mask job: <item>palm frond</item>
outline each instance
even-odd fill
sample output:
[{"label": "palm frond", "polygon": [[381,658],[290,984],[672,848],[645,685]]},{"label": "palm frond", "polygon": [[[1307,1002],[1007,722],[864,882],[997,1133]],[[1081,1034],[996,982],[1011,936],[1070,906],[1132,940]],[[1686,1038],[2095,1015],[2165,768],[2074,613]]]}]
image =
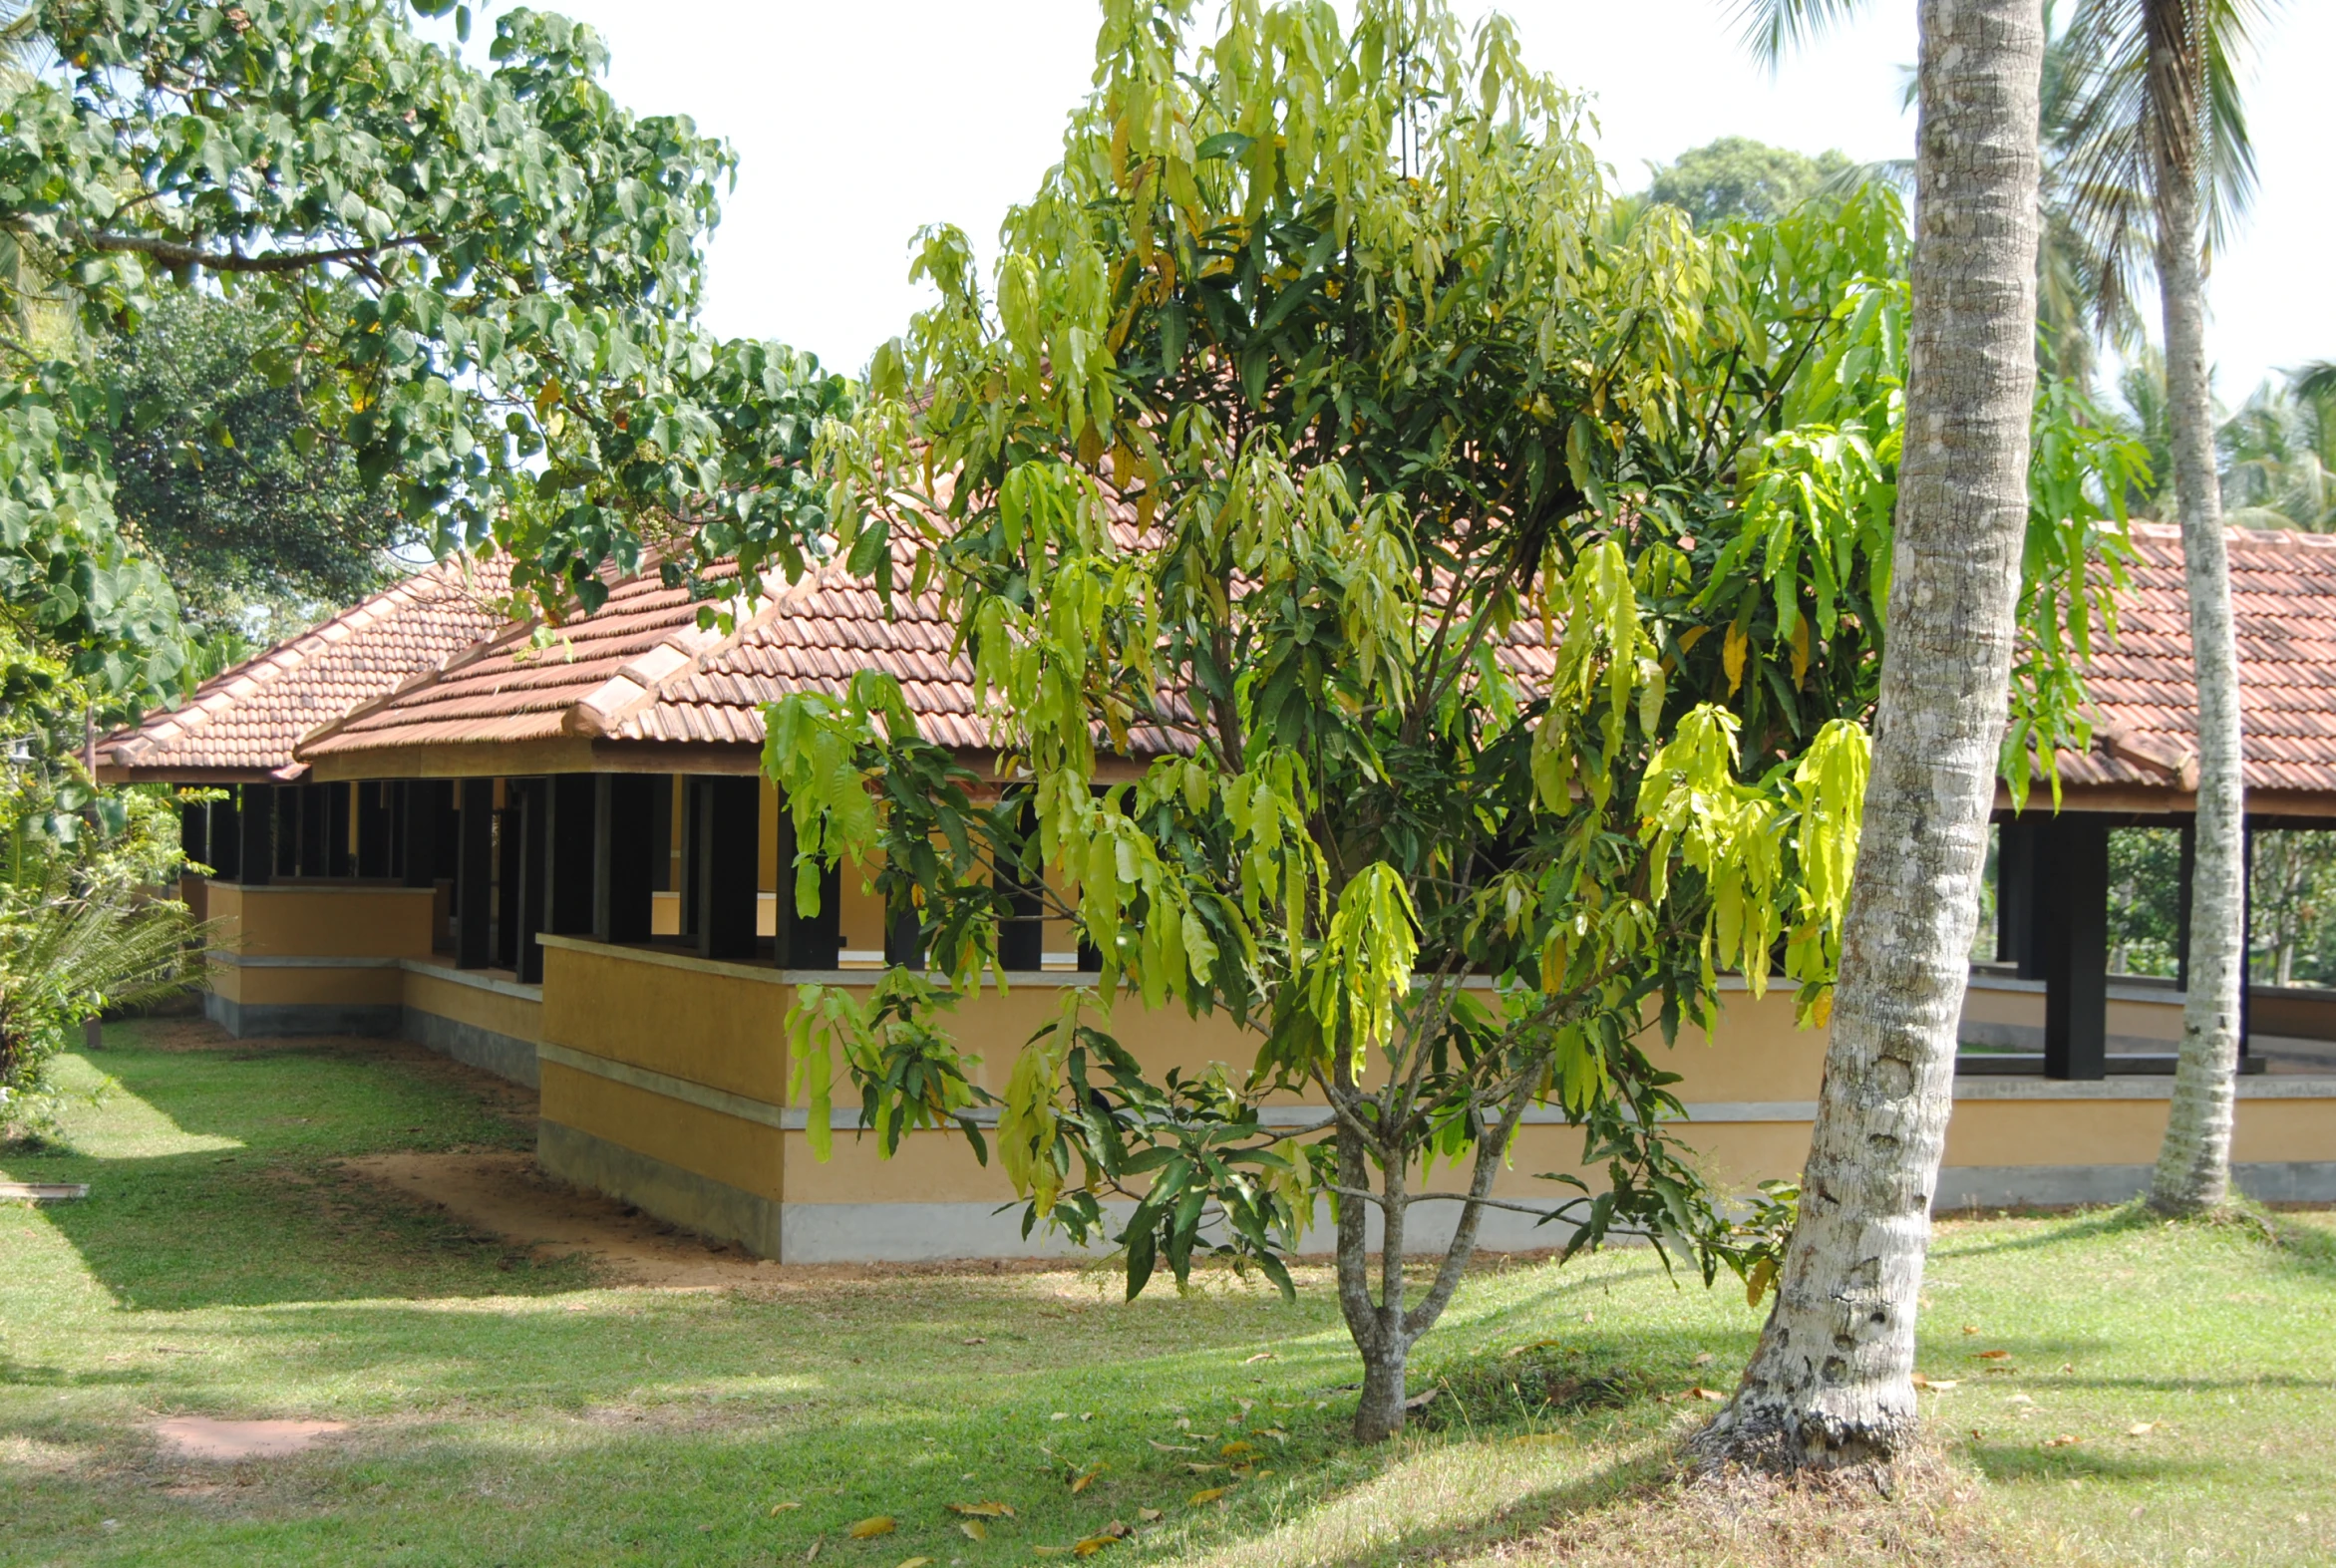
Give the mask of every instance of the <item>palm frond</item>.
[{"label": "palm frond", "polygon": [[1788,56],[1851,20],[1864,9],[1864,0],[1739,0],[1732,17],[1740,28],[1742,45],[1759,61],[1774,71]]}]

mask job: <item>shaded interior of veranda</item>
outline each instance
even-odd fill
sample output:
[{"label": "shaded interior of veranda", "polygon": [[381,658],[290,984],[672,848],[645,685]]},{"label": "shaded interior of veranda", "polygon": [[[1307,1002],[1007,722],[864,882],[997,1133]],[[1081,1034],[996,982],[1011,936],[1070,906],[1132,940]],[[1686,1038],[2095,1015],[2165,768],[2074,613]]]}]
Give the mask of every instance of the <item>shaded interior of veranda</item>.
[{"label": "shaded interior of veranda", "polygon": [[[927,736],[977,762],[988,754],[968,675],[934,606],[902,600],[888,616],[868,587],[832,571],[734,599],[735,631],[700,629],[695,603],[650,575],[614,584],[606,604],[537,638],[532,624],[470,632],[449,652],[358,608],[335,656],[374,679],[273,754],[216,747],[267,689],[225,674],[176,716],[167,756],[138,733],[106,741],[109,775],[227,785],[229,798],[186,809],[187,851],[215,874],[188,891],[221,926],[205,1006],[234,1034],[395,1033],[541,1091],[540,1164],[679,1224],[791,1262],[1016,1255],[1053,1246],[1042,1229],[1026,1240],[1008,1183],[953,1134],[915,1133],[885,1162],[841,1110],[833,1160],[813,1158],[802,1106],[789,1102],[784,1017],[799,984],[868,986],[885,961],[917,961],[914,929],[894,929],[851,873],[828,876],[819,916],[802,919],[778,892],[793,855],[791,820],[760,772],[761,705],[800,689],[834,691],[862,666],[895,673]],[[2178,541],[2146,524],[2119,640],[2095,661],[2093,750],[2061,758],[2062,809],[2000,810],[1994,961],[1973,965],[1939,1207],[2117,1201],[2142,1189],[2163,1129],[2182,1000],[2179,980],[2108,974],[2108,834],[2135,825],[2186,832],[2194,775]],[[2235,534],[2231,555],[2246,685],[2251,835],[2336,827],[2336,545],[2306,535]],[[1717,1041],[1686,1034],[1671,1055],[1698,1147],[1719,1177],[1739,1184],[1794,1173],[1805,1153],[1822,1072],[1825,1031],[1796,1029],[1786,992],[1756,998],[1731,988]],[[2336,991],[2255,986],[2235,1144],[2239,1183],[2263,1199],[2336,1199]],[[1030,917],[1000,932],[1009,989],[964,1002],[952,1023],[998,1091],[1018,1047],[1094,969],[1068,923]],[[1145,1011],[1120,1001],[1117,1032],[1150,1063],[1245,1063],[1255,1050],[1222,1020]],[[1528,1116],[1500,1195],[1554,1202],[1562,1191],[1533,1173],[1577,1168],[1581,1142],[1554,1111]],[[1548,1246],[1553,1231],[1505,1211],[1485,1228],[1492,1247]],[[1328,1113],[1293,1097],[1266,1114],[1303,1123]]]}]

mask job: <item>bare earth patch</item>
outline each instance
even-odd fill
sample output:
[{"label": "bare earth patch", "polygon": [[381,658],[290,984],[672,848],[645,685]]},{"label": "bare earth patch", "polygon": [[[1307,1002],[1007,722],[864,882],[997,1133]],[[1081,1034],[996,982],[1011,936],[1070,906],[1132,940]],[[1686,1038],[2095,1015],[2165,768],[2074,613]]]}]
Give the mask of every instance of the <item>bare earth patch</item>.
[{"label": "bare earth patch", "polygon": [[714,1288],[769,1280],[777,1266],[676,1230],[609,1198],[568,1187],[543,1177],[528,1154],[517,1152],[402,1153],[355,1157],[344,1162],[344,1168],[391,1190],[442,1210],[471,1228],[501,1237],[545,1259],[580,1255],[602,1267],[619,1283],[664,1288]]},{"label": "bare earth patch", "polygon": [[155,1424],[154,1431],[181,1457],[228,1462],[252,1459],[285,1457],[304,1451],[321,1437],[348,1429],[349,1422],[287,1419],[231,1420],[194,1416],[165,1418]]}]

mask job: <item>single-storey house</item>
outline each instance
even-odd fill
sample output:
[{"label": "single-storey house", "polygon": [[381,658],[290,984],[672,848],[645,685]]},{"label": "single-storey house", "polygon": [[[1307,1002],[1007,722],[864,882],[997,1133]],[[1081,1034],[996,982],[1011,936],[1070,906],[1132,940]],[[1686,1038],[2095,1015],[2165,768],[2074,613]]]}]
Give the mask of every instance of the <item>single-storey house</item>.
[{"label": "single-storey house", "polygon": [[[829,1163],[812,1158],[802,1105],[790,1103],[784,1019],[797,985],[868,986],[887,956],[912,957],[854,876],[831,877],[819,916],[799,919],[781,896],[792,825],[760,770],[762,705],[797,689],[834,690],[870,663],[897,673],[927,735],[976,759],[987,755],[966,669],[932,605],[903,601],[887,616],[871,589],[831,568],[798,583],[739,584],[732,632],[700,628],[698,606],[651,575],[615,582],[604,605],[553,628],[506,625],[318,724],[293,751],[309,781],[433,799],[443,918],[399,917],[402,878],[361,879],[298,930],[249,923],[225,939],[214,982],[260,958],[311,966],[315,1029],[354,1003],[366,961],[400,977],[400,1016],[370,1022],[540,1088],[543,1168],[696,1230],[790,1262],[1014,1255],[1048,1244],[1024,1237],[1004,1179],[949,1133],[913,1133],[890,1162],[844,1129]],[[1939,1206],[2117,1200],[2140,1190],[2164,1127],[2179,983],[2109,978],[2099,935],[2108,887],[2093,871],[2113,826],[2182,823],[2191,807],[2181,750],[2189,695],[2177,540],[2145,524],[2122,636],[2096,663],[2094,749],[2062,760],[2064,811],[2050,820],[2047,790],[2004,830],[1996,962],[1975,964]],[[2336,547],[2291,534],[2234,534],[2232,555],[2249,692],[2250,808],[2257,831],[2336,820],[2336,695],[2314,659]],[[1792,1173],[1805,1157],[1827,1037],[1794,1027],[1790,997],[1737,991],[1715,1040],[1684,1037],[1674,1053],[1698,1147],[1719,1175],[1738,1182]],[[2282,1042],[2240,1086],[2240,1181],[2265,1198],[2336,1198],[2336,1061],[2316,1058],[2318,1013],[2256,992],[2255,1025]],[[1039,920],[1005,938],[1010,990],[966,1001],[953,1021],[993,1089],[1066,986],[1091,985],[1071,929]],[[1246,1062],[1255,1049],[1221,1020],[1146,1013],[1130,999],[1117,1004],[1121,1038],[1158,1063]],[[1551,1196],[1530,1173],[1575,1166],[1579,1139],[1554,1113],[1529,1118],[1502,1195]],[[278,864],[281,815],[238,816],[247,863]],[[1508,1214],[1486,1226],[1488,1246],[1546,1246],[1551,1233]],[[214,913],[230,913],[249,889],[222,873],[208,890]]]}]

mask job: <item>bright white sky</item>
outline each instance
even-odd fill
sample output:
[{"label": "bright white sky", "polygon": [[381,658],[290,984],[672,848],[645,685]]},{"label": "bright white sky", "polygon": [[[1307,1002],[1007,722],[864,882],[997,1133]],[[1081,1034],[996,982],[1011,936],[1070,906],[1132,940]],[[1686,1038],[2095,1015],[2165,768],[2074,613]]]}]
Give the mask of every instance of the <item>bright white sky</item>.
[{"label": "bright white sky", "polygon": [[[924,222],[955,221],[986,247],[1007,205],[1029,193],[1058,153],[1064,116],[1088,87],[1098,9],[1088,0],[534,0],[596,27],[612,48],[611,92],[638,113],[684,113],[738,149],[742,169],[713,244],[708,327],[723,335],[782,339],[854,373],[921,301],[906,283],[909,239]],[[1804,54],[1773,79],[1740,50],[1728,0],[1507,0],[1530,62],[1595,99],[1599,149],[1626,189],[1644,185],[1646,164],[1731,133],[1813,153],[1835,147],[1858,160],[1911,156],[1913,117],[1899,109],[1901,70],[1916,58],[1912,0],[1872,0],[1862,21]],[[2266,34],[2249,101],[2263,178],[2253,217],[2214,269],[2212,338],[2219,395],[2235,402],[2275,369],[2336,354],[2336,290],[2328,276],[2336,245],[2336,169],[2326,130],[2327,64],[2336,58],[2336,4],[2297,0]],[[483,17],[470,52],[478,60],[493,29]],[[1494,9],[1476,0],[1454,0],[1465,14]]]}]

